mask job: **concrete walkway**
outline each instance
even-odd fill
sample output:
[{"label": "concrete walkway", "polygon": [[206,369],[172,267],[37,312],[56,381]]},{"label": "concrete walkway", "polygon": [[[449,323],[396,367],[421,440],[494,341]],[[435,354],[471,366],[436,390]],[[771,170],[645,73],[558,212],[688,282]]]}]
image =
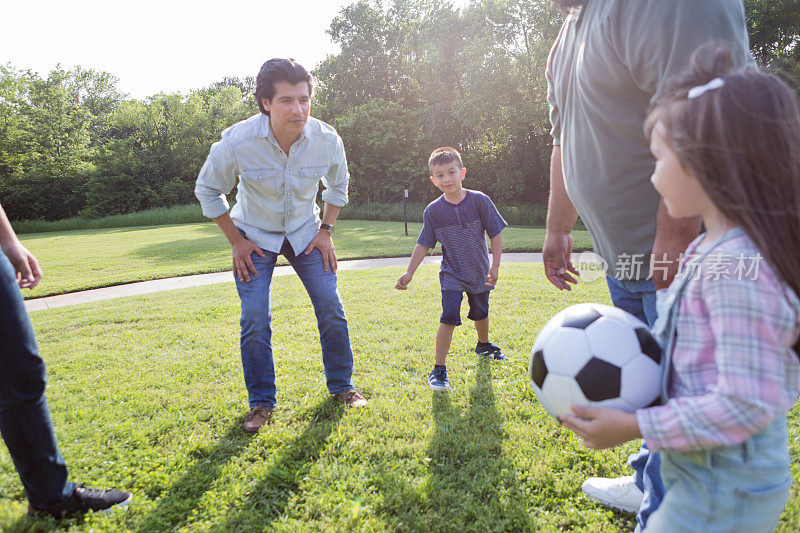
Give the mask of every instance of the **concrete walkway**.
[{"label": "concrete walkway", "polygon": [[[231,271],[215,273],[176,277],[121,285],[28,300],[24,303],[28,312],[82,304],[123,297],[139,295],[205,285],[234,282]],[[386,258],[338,261],[338,270],[356,270],[386,267],[406,267],[411,257],[398,257],[396,258]],[[542,259],[541,253],[503,253],[502,263],[540,263]],[[290,265],[276,267],[272,276],[281,276],[295,273]],[[441,264],[441,256],[428,256],[423,260],[422,265]]]}]

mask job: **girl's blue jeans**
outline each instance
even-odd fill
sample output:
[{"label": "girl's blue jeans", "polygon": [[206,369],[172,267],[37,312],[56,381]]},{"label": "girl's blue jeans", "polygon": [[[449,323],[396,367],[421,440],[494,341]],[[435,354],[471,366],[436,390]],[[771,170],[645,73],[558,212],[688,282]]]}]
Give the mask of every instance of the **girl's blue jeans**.
[{"label": "girl's blue jeans", "polygon": [[[660,471],[661,462],[659,454],[650,451],[642,440],[640,450],[629,457],[628,462],[634,471],[634,480],[638,488],[645,494],[637,516],[639,531],[647,525],[649,517],[659,506],[664,494],[664,485],[661,478]],[[618,280],[608,276],[607,281],[611,298],[615,306],[627,311],[652,327],[657,317],[655,287],[652,280],[631,281],[627,280]]]},{"label": "girl's blue jeans", "polygon": [[646,532],[692,533],[700,531],[707,533],[736,531],[749,532],[774,532],[788,497],[790,484],[790,459],[788,449],[787,422],[786,416],[781,416],[768,427],[741,444],[691,452],[662,451],[662,476],[667,492],[658,509],[649,517]]},{"label": "girl's blue jeans", "polygon": [[[248,391],[250,407],[265,406],[272,408],[276,405],[276,388],[272,346],[271,309],[270,303],[272,274],[279,254],[265,250],[265,258],[253,253],[251,257],[258,275],[250,275],[250,281],[235,280],[241,303],[241,330],[240,345],[245,383]],[[324,270],[321,252],[316,248],[308,255],[302,253],[295,255],[287,240],[281,251],[298,275],[310,297],[316,317],[328,390],[332,395],[353,389],[352,377],[353,359],[347,322],[337,284],[337,275],[330,270]]]},{"label": "girl's blue jeans", "polygon": [[24,306],[24,302],[17,283],[15,271],[8,259],[0,252],[0,432],[26,491],[30,504],[39,509],[45,509],[66,501],[74,491],[74,485],[67,480],[67,469],[64,459],[59,451],[45,394],[46,376],[45,364],[39,353],[32,326]]}]

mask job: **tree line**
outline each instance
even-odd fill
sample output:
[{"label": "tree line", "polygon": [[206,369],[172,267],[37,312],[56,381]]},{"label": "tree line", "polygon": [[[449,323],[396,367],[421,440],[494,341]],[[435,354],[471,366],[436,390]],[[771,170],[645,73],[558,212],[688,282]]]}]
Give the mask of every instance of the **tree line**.
[{"label": "tree line", "polygon": [[[341,52],[329,56],[314,69],[315,91],[312,115],[332,124],[343,138],[352,177],[351,200],[354,204],[398,202],[405,188],[414,202],[429,202],[436,193],[427,180],[426,157],[435,146],[453,145],[460,149],[468,169],[466,186],[483,190],[502,205],[543,204],[547,199],[550,140],[544,71],[547,55],[564,17],[546,0],[475,0],[462,10],[436,0],[361,0],[342,9],[327,31]],[[12,219],[60,219],[73,216],[93,217],[194,202],[193,183],[210,147],[224,128],[257,112],[253,99],[254,78],[228,78],[188,94],[157,94],[143,100],[129,99],[117,89],[118,80],[110,73],[79,67],[69,70],[57,67],[46,75],[0,65],[0,200]],[[746,0],[745,5],[753,56],[763,65],[800,79],[800,11],[797,0]]]}]

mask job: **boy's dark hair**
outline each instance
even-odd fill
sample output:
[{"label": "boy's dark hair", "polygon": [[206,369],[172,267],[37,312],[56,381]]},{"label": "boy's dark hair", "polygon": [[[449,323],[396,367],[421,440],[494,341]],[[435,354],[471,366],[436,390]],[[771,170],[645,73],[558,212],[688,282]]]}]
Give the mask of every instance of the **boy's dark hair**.
[{"label": "boy's dark hair", "polygon": [[459,167],[463,168],[463,164],[460,153],[455,148],[448,146],[435,149],[431,154],[428,161],[429,168],[435,165],[440,165],[453,162],[457,162]]},{"label": "boy's dark hair", "polygon": [[261,99],[266,98],[270,103],[276,92],[275,87],[275,82],[285,82],[294,85],[303,82],[308,83],[309,95],[311,95],[313,89],[310,75],[303,66],[297,63],[292,59],[273,58],[265,62],[262,66],[257,76],[254,97],[259,108],[262,113],[269,116],[269,112],[264,109]]},{"label": "boy's dark hair", "polygon": [[800,171],[800,112],[795,94],[785,83],[752,67],[734,69],[730,50],[726,45],[712,44],[700,48],[693,56],[689,70],[673,82],[673,92],[657,102],[647,118],[645,129],[648,138],[657,127],[686,170],[694,176],[717,208],[729,219],[743,228],[778,275],[795,293],[800,294]]}]

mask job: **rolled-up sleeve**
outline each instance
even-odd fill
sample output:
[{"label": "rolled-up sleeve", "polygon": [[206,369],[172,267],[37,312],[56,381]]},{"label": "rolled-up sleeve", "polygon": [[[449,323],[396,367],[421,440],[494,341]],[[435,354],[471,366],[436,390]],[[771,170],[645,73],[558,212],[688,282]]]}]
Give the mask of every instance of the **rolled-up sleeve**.
[{"label": "rolled-up sleeve", "polygon": [[201,205],[203,214],[207,217],[214,218],[222,215],[228,211],[229,207],[226,196],[233,189],[237,182],[235,160],[232,151],[225,141],[221,140],[212,145],[208,156],[198,176],[195,188],[195,194]]},{"label": "rolled-up sleeve", "polygon": [[322,193],[322,200],[334,206],[341,207],[348,203],[348,189],[350,176],[347,165],[346,156],[342,140],[337,135],[336,142],[332,148],[334,152],[331,158],[332,162],[327,173],[322,180],[325,189]]}]

